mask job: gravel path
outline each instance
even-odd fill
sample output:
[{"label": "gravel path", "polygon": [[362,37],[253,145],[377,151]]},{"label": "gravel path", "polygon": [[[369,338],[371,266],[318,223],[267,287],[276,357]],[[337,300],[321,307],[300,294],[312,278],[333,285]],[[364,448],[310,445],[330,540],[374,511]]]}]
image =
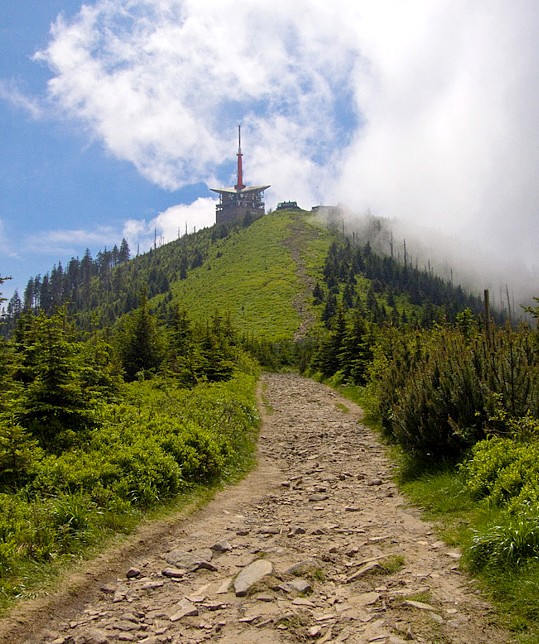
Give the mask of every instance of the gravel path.
[{"label": "gravel path", "polygon": [[108,642],[187,643],[214,641],[230,644],[292,642],[398,643],[402,642],[511,643],[511,636],[493,624],[495,615],[458,568],[459,553],[446,546],[397,491],[382,447],[372,433],[359,423],[360,410],[324,386],[294,375],[265,375],[262,382],[265,416],[261,433],[259,467],[241,483],[218,494],[204,509],[169,523],[154,524],[139,532],[128,550],[102,557],[81,570],[75,583],[67,581],[62,595],[26,605],[0,624],[1,642],[99,644]]}]

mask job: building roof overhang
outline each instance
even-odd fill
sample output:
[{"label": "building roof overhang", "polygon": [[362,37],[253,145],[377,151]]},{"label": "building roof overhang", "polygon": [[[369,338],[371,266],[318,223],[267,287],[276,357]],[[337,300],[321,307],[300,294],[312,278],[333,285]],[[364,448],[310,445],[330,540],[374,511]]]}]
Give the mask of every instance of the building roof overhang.
[{"label": "building roof overhang", "polygon": [[219,188],[210,188],[211,191],[221,194],[234,194],[238,195],[255,192],[259,192],[265,190],[271,186],[269,185],[262,186],[249,186],[242,189],[237,189],[233,187]]}]

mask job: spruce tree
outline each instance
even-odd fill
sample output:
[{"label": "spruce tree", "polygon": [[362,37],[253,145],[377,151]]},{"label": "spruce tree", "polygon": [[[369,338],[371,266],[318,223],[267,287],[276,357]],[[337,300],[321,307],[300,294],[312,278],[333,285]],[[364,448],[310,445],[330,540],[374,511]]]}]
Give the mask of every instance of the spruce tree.
[{"label": "spruce tree", "polygon": [[164,357],[165,344],[163,336],[158,326],[157,319],[150,311],[147,297],[144,292],[141,297],[141,302],[139,307],[123,318],[115,335],[115,344],[125,375],[126,380],[132,381],[139,377],[144,377],[154,372],[160,367]]},{"label": "spruce tree", "polygon": [[22,386],[20,397],[14,411],[16,421],[34,435],[45,448],[59,449],[67,446],[75,441],[77,434],[95,425],[94,410],[98,403],[98,395],[88,387],[85,376],[84,345],[76,340],[73,326],[62,308],[56,315],[48,316],[41,311],[37,316],[27,315],[23,317],[15,335],[20,363],[15,376]]}]

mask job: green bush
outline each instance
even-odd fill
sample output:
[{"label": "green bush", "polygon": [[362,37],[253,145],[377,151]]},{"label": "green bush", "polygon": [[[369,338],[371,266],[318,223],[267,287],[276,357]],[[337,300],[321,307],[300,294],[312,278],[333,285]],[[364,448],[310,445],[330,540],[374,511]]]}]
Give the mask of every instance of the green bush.
[{"label": "green bush", "polygon": [[86,452],[79,450],[65,452],[61,456],[50,455],[44,458],[34,469],[34,477],[31,483],[26,486],[26,492],[33,496],[54,496],[59,493],[80,490],[92,495],[94,491],[98,492],[101,487],[107,487],[115,480],[121,477],[124,471],[111,459],[111,453],[94,451]]},{"label": "green bush", "polygon": [[28,577],[28,566],[36,566],[81,551],[109,530],[129,531],[142,511],[172,497],[188,487],[199,484],[207,485],[244,467],[244,462],[254,451],[254,439],[259,420],[255,403],[255,375],[238,374],[230,381],[200,385],[191,390],[177,388],[171,380],[157,378],[152,381],[135,382],[125,386],[121,402],[110,401],[101,406],[99,424],[87,434],[86,440],[58,454],[47,453],[35,447],[35,441],[19,428],[12,426],[0,433],[0,454],[7,466],[3,482],[13,486],[14,465],[19,464],[25,475],[17,479],[18,491],[12,494],[0,494],[0,592],[6,597],[19,594]]},{"label": "green bush", "polygon": [[534,507],[539,508],[539,443],[535,442],[528,443],[512,438],[495,437],[478,443],[471,450],[470,458],[461,466],[465,476],[466,485],[471,494],[477,499],[484,498],[495,504],[506,507],[509,512],[516,514]]},{"label": "green bush", "polygon": [[208,431],[191,424],[182,428],[179,434],[170,434],[161,440],[160,445],[163,450],[172,456],[180,468],[182,477],[185,481],[198,483],[209,482],[217,478],[222,473],[225,460],[229,453],[230,447],[226,441],[218,440]]},{"label": "green bush", "polygon": [[[381,420],[387,434],[408,450],[421,457],[429,456],[434,459],[458,459],[470,447],[490,434],[507,434],[513,431],[512,419],[535,418],[539,413],[539,356],[531,332],[524,329],[517,332],[509,329],[495,330],[488,334],[467,335],[459,328],[437,327],[431,330],[400,333],[390,330],[380,337],[371,370],[371,378],[378,381],[373,387],[379,399]],[[535,425],[528,423],[526,431],[533,431]]]},{"label": "green bush", "polygon": [[165,453],[156,441],[151,439],[142,439],[135,444],[127,446],[111,455],[111,461],[120,467],[121,475],[111,486],[115,493],[121,498],[129,500],[133,505],[138,505],[142,507],[151,507],[160,501],[170,497],[179,492],[181,488],[181,470],[171,455]]}]

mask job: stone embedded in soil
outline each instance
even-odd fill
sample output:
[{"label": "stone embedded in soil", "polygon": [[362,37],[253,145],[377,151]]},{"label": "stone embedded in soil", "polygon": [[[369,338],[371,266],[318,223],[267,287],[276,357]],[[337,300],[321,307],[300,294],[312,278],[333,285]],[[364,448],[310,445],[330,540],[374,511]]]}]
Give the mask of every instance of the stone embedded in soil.
[{"label": "stone embedded in soil", "polygon": [[319,502],[327,500],[329,497],[329,495],[322,493],[317,493],[313,494],[308,497],[308,501],[313,502]]},{"label": "stone embedded in soil", "polygon": [[235,592],[237,597],[245,596],[249,592],[250,588],[263,578],[273,572],[273,566],[271,562],[265,559],[258,559],[247,566],[238,574],[233,583]]},{"label": "stone embedded in soil", "polygon": [[166,577],[176,579],[182,578],[186,575],[186,571],[185,569],[175,568],[170,568],[170,567],[162,570],[161,574]]},{"label": "stone embedded in soil", "polygon": [[[100,630],[96,629],[91,629],[88,633],[84,642],[91,644],[106,644],[110,641],[106,633]],[[66,643],[72,641],[77,641],[70,638],[66,638],[62,641]]]},{"label": "stone embedded in soil", "polygon": [[163,587],[164,583],[163,581],[147,581],[141,585],[141,589],[144,590],[152,590]]},{"label": "stone embedded in soil", "polygon": [[369,606],[377,602],[380,598],[380,593],[373,591],[350,597],[348,601],[352,604],[356,606]]},{"label": "stone embedded in soil", "polygon": [[278,586],[286,592],[292,592],[307,593],[312,591],[312,585],[306,579],[297,578]]},{"label": "stone embedded in soil", "polygon": [[296,526],[298,527],[291,528],[289,534],[289,536],[294,536],[306,534],[306,530],[305,528],[301,526]]},{"label": "stone embedded in soil", "polygon": [[214,544],[210,547],[211,550],[218,553],[222,553],[227,552],[232,550],[232,546],[231,545],[228,541],[224,539]]},{"label": "stone embedded in soil", "polygon": [[266,535],[276,535],[280,534],[281,531],[279,527],[273,526],[262,526],[258,531],[259,534]]},{"label": "stone embedded in soil", "polygon": [[429,604],[422,602],[411,600],[405,600],[404,604],[421,610],[431,611],[435,611],[436,609],[432,606]]},{"label": "stone embedded in soil", "polygon": [[376,562],[371,562],[365,564],[357,571],[346,579],[346,583],[350,583],[359,579],[369,573],[378,569],[383,568]]},{"label": "stone embedded in soil", "polygon": [[126,577],[129,579],[133,579],[141,576],[141,572],[139,568],[134,567],[130,567],[126,573]]},{"label": "stone embedded in soil", "polygon": [[232,585],[233,578],[231,577],[224,580],[219,587],[215,592],[217,594],[226,594],[229,590],[231,583]]},{"label": "stone embedded in soil", "polygon": [[166,554],[165,558],[168,563],[191,572],[201,569],[205,569],[213,571],[217,571],[217,568],[211,561],[213,554],[210,548],[194,552],[187,552],[179,550],[174,550]]},{"label": "stone embedded in soil", "polygon": [[314,559],[306,559],[294,564],[287,569],[286,568],[285,574],[290,575],[304,574],[310,571],[320,569],[320,564]]},{"label": "stone embedded in soil", "polygon": [[197,607],[186,599],[184,599],[180,604],[176,606],[174,613],[170,616],[170,621],[175,622],[180,620],[186,617],[191,617],[198,616],[199,612]]}]

